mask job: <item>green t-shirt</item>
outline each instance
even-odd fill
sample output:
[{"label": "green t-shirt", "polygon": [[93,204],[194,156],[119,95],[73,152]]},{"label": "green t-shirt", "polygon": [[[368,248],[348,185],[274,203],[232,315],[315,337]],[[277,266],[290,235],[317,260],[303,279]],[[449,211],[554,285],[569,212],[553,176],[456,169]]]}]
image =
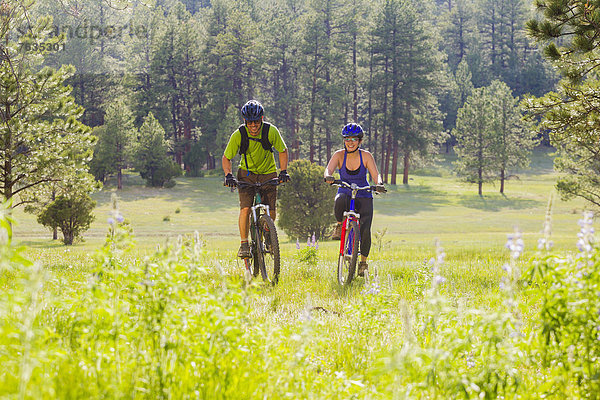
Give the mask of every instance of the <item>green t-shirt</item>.
[{"label": "green t-shirt", "polygon": [[[264,149],[260,141],[262,134],[262,123],[257,136],[251,136],[248,132],[248,136],[259,140],[249,140],[249,146],[245,156],[243,154],[241,157],[239,168],[247,170],[257,174],[266,174],[276,172],[276,168],[275,159],[273,153]],[[224,152],[224,156],[231,161],[239,152],[241,141],[241,133],[238,128],[231,136]],[[286,150],[286,145],[279,131],[275,126],[271,124],[268,134],[270,143],[280,153]],[[246,166],[246,159],[248,164]]]}]

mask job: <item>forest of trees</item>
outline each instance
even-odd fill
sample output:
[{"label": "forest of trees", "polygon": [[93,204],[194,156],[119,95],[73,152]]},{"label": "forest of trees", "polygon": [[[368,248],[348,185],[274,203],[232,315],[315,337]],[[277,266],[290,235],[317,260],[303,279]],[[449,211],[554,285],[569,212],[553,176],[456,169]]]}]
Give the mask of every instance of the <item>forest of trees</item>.
[{"label": "forest of trees", "polygon": [[291,159],[305,158],[323,165],[340,144],[339,131],[347,121],[357,121],[368,131],[364,146],[373,152],[386,183],[407,183],[410,170],[431,159],[432,152],[448,148],[456,142],[451,134],[459,111],[473,88],[488,86],[496,79],[507,84],[515,98],[529,93],[538,96],[552,90],[557,80],[535,45],[526,37],[525,22],[534,17],[529,0],[443,0],[429,1],[403,0],[203,0],[107,1],[37,0],[31,11],[33,19],[43,15],[53,16],[52,37],[63,33],[67,40],[44,55],[48,66],[72,64],[77,71],[68,79],[75,101],[85,109],[82,122],[91,127],[103,126],[116,98],[129,109],[137,128],[151,112],[164,129],[172,157],[189,174],[197,174],[200,168],[216,168],[230,134],[240,123],[239,107],[252,97],[265,104],[267,119],[279,127],[290,150]]}]

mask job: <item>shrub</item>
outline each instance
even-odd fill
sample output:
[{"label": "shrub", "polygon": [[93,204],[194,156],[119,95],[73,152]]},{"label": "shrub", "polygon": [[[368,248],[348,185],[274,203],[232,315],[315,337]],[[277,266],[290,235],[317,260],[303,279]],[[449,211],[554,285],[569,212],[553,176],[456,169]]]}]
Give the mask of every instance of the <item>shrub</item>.
[{"label": "shrub", "polygon": [[323,176],[324,168],[307,160],[296,160],[289,164],[288,171],[292,181],[288,184],[280,186],[278,195],[280,215],[278,222],[279,226],[292,238],[305,238],[315,233],[317,240],[323,237],[335,221],[333,210],[333,201],[335,193],[335,188],[323,183]]},{"label": "shrub", "polygon": [[306,247],[298,251],[296,256],[299,261],[313,267],[317,265],[318,257],[319,259],[317,248],[313,247]]},{"label": "shrub", "polygon": [[72,245],[75,239],[79,238],[82,233],[87,230],[95,218],[92,213],[96,203],[86,194],[82,194],[74,197],[70,197],[65,195],[60,196],[46,206],[46,208],[38,215],[38,222],[43,225],[53,229],[57,228],[60,229],[63,235],[63,243],[66,245]]}]

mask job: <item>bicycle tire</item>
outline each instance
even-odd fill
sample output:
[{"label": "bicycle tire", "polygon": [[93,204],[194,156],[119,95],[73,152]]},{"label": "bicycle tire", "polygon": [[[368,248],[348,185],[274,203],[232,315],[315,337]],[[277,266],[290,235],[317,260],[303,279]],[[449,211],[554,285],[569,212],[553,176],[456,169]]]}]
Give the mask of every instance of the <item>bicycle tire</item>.
[{"label": "bicycle tire", "polygon": [[260,271],[263,280],[269,282],[274,285],[278,283],[280,271],[280,252],[277,231],[274,222],[268,214],[261,214],[258,220],[258,228],[259,234],[257,250]]},{"label": "bicycle tire", "polygon": [[349,223],[345,233],[342,251],[339,255],[337,277],[339,285],[349,285],[352,281],[355,274],[359,250],[360,234],[357,221],[351,220]]}]

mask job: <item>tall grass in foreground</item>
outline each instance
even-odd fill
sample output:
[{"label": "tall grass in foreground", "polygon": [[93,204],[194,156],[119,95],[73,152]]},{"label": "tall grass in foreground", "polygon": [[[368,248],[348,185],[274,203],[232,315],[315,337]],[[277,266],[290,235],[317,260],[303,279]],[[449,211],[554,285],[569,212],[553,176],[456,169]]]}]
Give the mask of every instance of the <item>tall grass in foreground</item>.
[{"label": "tall grass in foreground", "polygon": [[[183,238],[143,259],[131,260],[128,254],[134,246],[128,226],[115,211],[105,245],[96,253],[88,280],[61,285],[60,271],[49,271],[24,259],[11,244],[10,226],[4,213],[0,218],[0,281],[7,289],[0,299],[0,398],[170,398],[174,399],[323,398],[599,398],[600,357],[600,253],[594,238],[589,214],[582,221],[578,254],[558,255],[544,249],[519,272],[522,243],[518,234],[509,239],[510,259],[503,267],[500,294],[492,309],[474,308],[458,302],[448,295],[444,251],[440,246],[428,265],[425,284],[421,279],[409,300],[382,276],[380,285],[344,293],[350,305],[337,313],[306,306],[291,323],[280,324],[270,318],[258,317],[250,311],[266,298],[277,298],[278,289],[255,282],[247,286],[241,279],[222,274],[218,260],[209,259],[198,236]],[[541,304],[529,318],[523,316],[536,303]]]}]

